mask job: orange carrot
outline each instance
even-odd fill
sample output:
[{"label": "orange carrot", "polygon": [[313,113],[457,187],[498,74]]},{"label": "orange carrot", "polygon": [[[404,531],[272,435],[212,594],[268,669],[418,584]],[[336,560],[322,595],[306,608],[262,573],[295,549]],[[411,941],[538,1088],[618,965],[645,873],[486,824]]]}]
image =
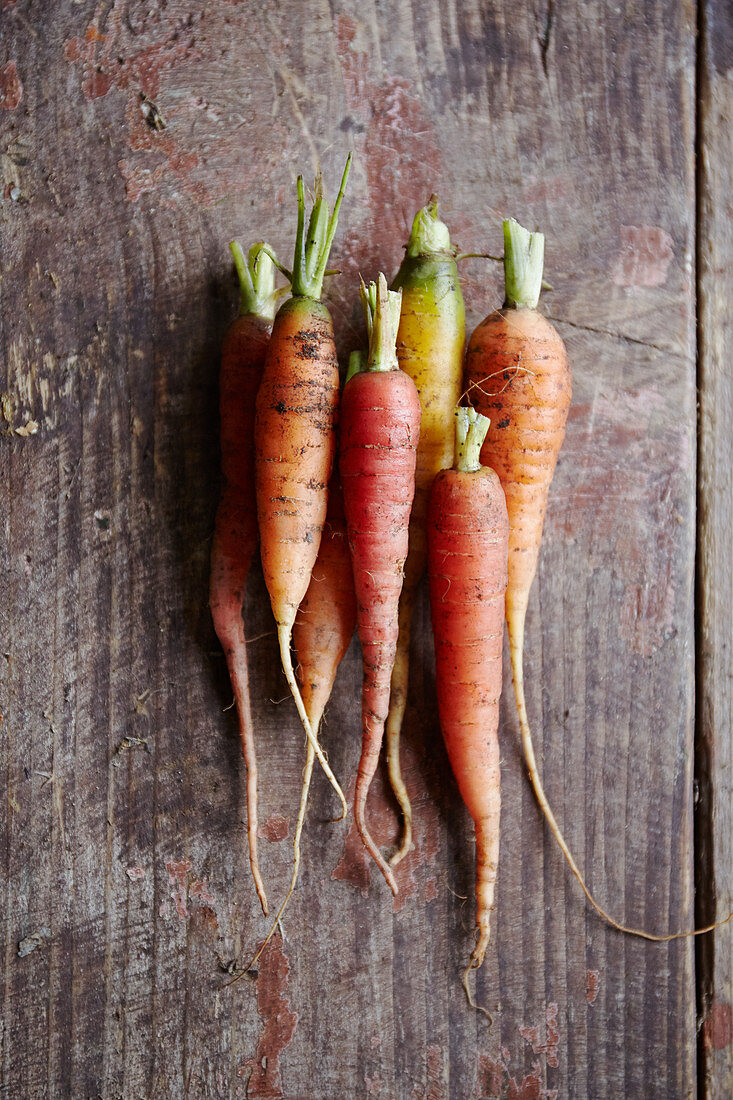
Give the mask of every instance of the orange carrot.
[{"label": "orange carrot", "polygon": [[[349,646],[356,623],[356,600],[351,562],[348,546],[341,488],[338,474],[334,471],[329,486],[328,508],[318,556],[307,592],[300,606],[293,630],[293,643],[298,661],[302,696],[312,729],[317,737],[322,716],[329,699],[339,665]],[[247,966],[245,972],[254,965],[277,928],[297,883],[300,861],[300,843],[305,817],[315,755],[312,744],[308,741],[299,809],[293,841],[294,857],[290,885],[267,937]]]},{"label": "orange carrot", "polygon": [[526,231],[512,219],[504,222],[506,300],[502,309],[492,313],[476,328],[469,342],[466,365],[467,391],[476,408],[493,417],[481,454],[481,461],[495,469],[505,492],[510,526],[506,617],[515,691],[522,740],[530,781],[551,831],[589,903],[609,924],[621,931],[658,943],[708,932],[732,919],[733,913],[720,922],[689,931],[655,934],[626,926],[609,915],[592,896],[562,834],[547,799],[539,775],[526,710],[523,680],[523,649],[525,620],[530,589],[535,575],[550,484],[563,438],[571,396],[571,381],[564,344],[553,326],[536,309],[541,287],[544,246],[544,236]]},{"label": "orange carrot", "polygon": [[500,782],[500,756],[498,736],[499,702],[502,685],[502,653],[509,528],[505,498],[496,472],[479,464],[479,454],[489,421],[471,409],[456,409],[457,446],[454,468],[437,474],[430,496],[427,533],[430,600],[436,659],[436,684],[441,727],[454,776],[475,825],[476,855],[477,942],[463,980],[469,1000],[473,1004],[467,983],[468,971],[481,966],[489,939],[499,856]]},{"label": "orange carrot", "polygon": [[317,731],[330,696],[338,667],[349,646],[356,624],[356,598],[346,528],[342,490],[337,469],[330,480],[326,521],[317,560],[306,595],[300,606],[293,632],[293,642],[298,662],[302,697],[313,731]]},{"label": "orange carrot", "polygon": [[378,291],[374,283],[368,293],[362,283],[362,298],[370,331],[369,356],[365,370],[353,375],[345,385],[341,409],[340,467],[357,602],[357,625],[363,653],[364,675],[362,693],[362,749],[355,789],[354,813],[359,834],[395,894],[398,890],[392,872],[369,834],[365,820],[366,798],[378,761],[389,702],[389,688],[398,634],[398,606],[408,545],[409,516],[414,493],[416,453],[420,426],[420,407],[415,384],[407,374],[399,370],[395,350],[395,337],[399,320],[401,292],[388,292],[385,277],[380,274]]},{"label": "orange carrot", "polygon": [[415,494],[410,520],[409,549],[399,609],[399,635],[391,682],[391,697],[385,731],[386,757],[392,787],[403,814],[402,840],[389,862],[395,866],[412,847],[412,809],[401,772],[399,754],[400,733],[407,701],[411,623],[417,589],[427,566],[426,521],[429,492],[437,472],[451,465],[454,445],[453,410],[458,403],[461,386],[465,332],[465,312],[455,259],[447,226],[438,219],[436,195],[415,216],[404,259],[391,287],[402,290],[402,305],[396,347],[400,368],[414,380],[420,400],[422,416],[417,454]]},{"label": "orange carrot", "polygon": [[506,616],[517,706],[530,780],[555,836],[585,888],[546,800],[538,774],[526,712],[523,683],[523,649],[524,627],[530,589],[536,571],[549,488],[563,438],[571,396],[571,380],[564,343],[552,325],[536,309],[541,287],[544,241],[542,234],[531,234],[511,219],[504,222],[506,298],[503,308],[492,313],[476,328],[467,346],[466,381],[469,398],[477,409],[491,418],[491,425],[481,453],[481,461],[496,470],[506,495],[510,529]]},{"label": "orange carrot", "polygon": [[256,449],[255,478],[263,571],[277,627],[282,665],[307,737],[340,799],[344,816],[347,810],[345,797],[314,734],[294,675],[290,647],[292,631],[298,609],[306,593],[319,548],[327,504],[327,486],[333,464],[339,377],[331,318],[320,299],[326,266],[350,165],[349,156],[331,218],[322,190],[320,175],[316,182],[314,207],[306,230],[303,178],[298,176],[298,217],[292,285],[293,297],[281,306],[276,316],[256,405],[255,436]]},{"label": "orange carrot", "polygon": [[230,245],[240,281],[241,298],[240,313],[227,332],[223,345],[220,381],[221,462],[224,485],[217,514],[211,555],[210,606],[215,629],[224,650],[235,699],[239,731],[247,774],[246,787],[247,822],[250,865],[256,889],[263,911],[267,916],[268,904],[259,868],[257,850],[257,768],[250,706],[246,642],[242,612],[246,582],[257,543],[256,505],[253,482],[254,466],[254,401],[260,382],[275,309],[274,267],[263,243],[253,245],[246,260],[239,244],[234,240]]}]

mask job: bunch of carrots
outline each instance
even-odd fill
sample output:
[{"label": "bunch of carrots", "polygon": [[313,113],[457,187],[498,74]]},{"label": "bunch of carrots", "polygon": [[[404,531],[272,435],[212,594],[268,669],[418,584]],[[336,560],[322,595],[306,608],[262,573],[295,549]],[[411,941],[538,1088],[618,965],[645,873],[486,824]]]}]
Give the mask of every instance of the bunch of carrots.
[{"label": "bunch of carrots", "polygon": [[[210,607],[232,682],[246,771],[247,832],[253,880],[265,916],[270,912],[257,854],[257,765],[250,705],[243,603],[247,576],[259,542],[263,573],[275,618],[282,666],[306,735],[306,754],[290,884],[265,942],[270,940],[296,885],[312,770],[318,759],[347,814],[347,801],[319,743],[319,728],[341,660],[357,627],[363,658],[361,754],[355,783],[354,816],[361,838],[394,893],[398,892],[392,869],[411,848],[412,811],[400,768],[399,739],[407,699],[411,618],[418,586],[427,570],[434,640],[439,717],[453,774],[476,828],[476,942],[463,978],[470,1003],[468,974],[481,965],[488,945],[498,868],[500,806],[499,700],[502,687],[503,623],[507,624],[516,702],[529,778],[552,832],[590,903],[619,930],[661,941],[691,932],[657,936],[618,924],[593,899],[554,818],[539,777],[524,699],[523,654],[525,615],[537,565],[550,484],[561,446],[571,397],[571,379],[563,340],[537,308],[543,275],[544,238],[511,220],[504,221],[505,302],[475,328],[464,356],[465,317],[454,248],[434,197],[416,214],[402,264],[389,290],[385,276],[360,290],[368,334],[368,351],[353,354],[342,390],[332,320],[320,297],[351,163],[348,158],[332,213],[318,177],[308,219],[303,178],[297,178],[298,215],[292,270],[283,266],[266,243],[253,244],[247,257],[235,241],[231,249],[241,285],[241,308],[223,343],[220,389],[223,491],[217,515],[211,562]],[[388,772],[403,817],[401,840],[389,863],[369,835],[365,806],[385,735]],[[275,290],[276,269],[288,280],[285,290]],[[248,972],[265,945],[241,972]],[[275,312],[277,298],[291,293]]]}]

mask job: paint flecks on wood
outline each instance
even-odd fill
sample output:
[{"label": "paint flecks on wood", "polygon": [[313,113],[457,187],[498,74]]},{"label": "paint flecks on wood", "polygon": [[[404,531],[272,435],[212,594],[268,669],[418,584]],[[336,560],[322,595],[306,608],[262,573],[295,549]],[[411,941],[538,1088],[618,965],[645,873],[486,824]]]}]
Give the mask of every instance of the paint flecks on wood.
[{"label": "paint flecks on wood", "polygon": [[703,1041],[707,1050],[711,1051],[724,1049],[730,1045],[733,1040],[733,1014],[730,1003],[715,1001],[703,1022]]},{"label": "paint flecks on wood", "polygon": [[545,1039],[541,1039],[541,1029],[539,1025],[528,1026],[524,1025],[519,1027],[519,1033],[532,1047],[534,1053],[544,1055],[547,1061],[547,1065],[556,1069],[558,1065],[559,1032],[558,1025],[558,1005],[555,1001],[547,1005],[543,1030],[545,1035]]},{"label": "paint flecks on wood", "polygon": [[476,1096],[482,1100],[486,1100],[501,1097],[507,1100],[543,1100],[551,1100],[543,1086],[538,1070],[518,1078],[509,1073],[504,1058],[492,1059],[485,1055],[479,1055]]},{"label": "paint flecks on wood", "polygon": [[600,984],[600,971],[588,969],[586,972],[586,993],[588,1005],[594,1005],[598,996]]},{"label": "paint flecks on wood", "polygon": [[243,1066],[239,1072],[243,1077],[251,1070],[247,1086],[247,1096],[253,1100],[279,1100],[287,1095],[295,1095],[294,1088],[302,1087],[302,1083],[294,1082],[286,1094],[284,1088],[280,1060],[281,1056],[291,1041],[298,1023],[298,1014],[291,1009],[287,993],[290,964],[284,952],[280,938],[275,936],[264,950],[259,961],[259,976],[257,980],[257,1008],[264,1025],[258,1042],[256,1055]]},{"label": "paint flecks on wood", "polygon": [[12,59],[0,69],[0,109],[11,111],[16,109],[21,103],[23,96],[23,86],[18,71],[16,59]]},{"label": "paint flecks on wood", "polygon": [[515,1066],[508,1048],[503,1046],[498,1056],[480,1053],[477,1068],[477,1097],[511,1097],[515,1100],[555,1100],[559,1093],[559,1089],[547,1086],[545,1080],[548,1069],[557,1070],[560,1035],[558,1023],[559,1006],[555,1001],[546,1005],[543,1024],[519,1025],[517,1031],[526,1044],[530,1045],[534,1058],[528,1073],[523,1065]]},{"label": "paint flecks on wood", "polygon": [[168,872],[170,886],[172,887],[171,898],[178,916],[182,920],[188,919],[189,914],[187,903],[188,888],[187,877],[188,873],[192,868],[191,860],[185,859],[180,861],[166,861],[166,868]]},{"label": "paint flecks on wood", "polygon": [[287,838],[290,827],[290,819],[277,812],[273,812],[260,827],[258,831],[259,836],[273,843],[279,842]]},{"label": "paint flecks on wood", "polygon": [[[145,194],[156,193],[164,203],[176,205],[182,192],[201,205],[209,205],[228,193],[246,189],[255,165],[241,158],[241,114],[235,111],[236,125],[232,125],[230,113],[196,92],[203,66],[220,65],[222,56],[216,40],[226,24],[228,7],[222,0],[210,12],[184,12],[167,9],[132,19],[117,1],[108,13],[101,3],[82,35],[75,35],[65,42],[65,58],[81,72],[81,93],[91,102],[102,100],[115,90],[125,96],[125,125],[114,134],[121,147],[117,166],[124,179],[127,198],[136,203]],[[221,91],[216,83],[211,90],[213,99],[221,100]],[[249,139],[255,141],[255,129],[248,129]],[[257,80],[267,85],[257,69]]]},{"label": "paint flecks on wood", "polygon": [[177,20],[165,30],[153,45],[126,56],[122,51],[129,47],[129,35],[125,36],[122,5],[114,3],[102,31],[101,27],[105,4],[99,5],[83,36],[69,39],[64,46],[66,59],[80,66],[83,73],[82,89],[87,99],[92,100],[105,96],[114,87],[153,99],[160,93],[162,74],[188,60],[201,58],[195,44],[195,22],[187,24]]}]

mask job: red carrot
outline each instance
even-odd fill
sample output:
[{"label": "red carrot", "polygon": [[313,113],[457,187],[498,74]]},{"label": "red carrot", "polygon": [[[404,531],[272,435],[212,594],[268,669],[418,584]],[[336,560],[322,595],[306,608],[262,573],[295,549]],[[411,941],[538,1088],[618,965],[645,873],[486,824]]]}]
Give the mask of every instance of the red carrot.
[{"label": "red carrot", "polygon": [[319,548],[327,503],[327,486],[333,463],[335,444],[335,422],[339,391],[339,374],[330,315],[320,301],[324,275],[350,165],[349,156],[330,220],[319,176],[316,182],[314,208],[306,231],[303,179],[298,177],[298,218],[292,286],[293,296],[280,307],[273,326],[262,383],[257,396],[255,430],[256,452],[255,477],[263,572],[277,626],[282,665],[308,739],[347,812],[345,797],[326,760],[309,721],[293,671],[290,643],[297,610],[306,593]]},{"label": "red carrot", "polygon": [[371,838],[365,822],[366,798],[378,761],[389,703],[390,682],[398,635],[398,606],[408,545],[409,516],[414,493],[416,456],[421,412],[415,384],[409,376],[398,369],[394,340],[399,320],[401,292],[388,292],[385,277],[380,274],[378,291],[374,283],[368,293],[362,283],[362,298],[371,334],[367,369],[353,375],[344,387],[341,410],[340,465],[357,603],[357,625],[363,653],[364,673],[362,695],[362,749],[355,789],[354,815],[360,835],[395,894],[398,890],[392,872]]},{"label": "red carrot", "polygon": [[500,782],[500,754],[498,737],[499,701],[502,685],[502,652],[509,530],[506,503],[497,473],[478,462],[481,447],[489,422],[472,409],[457,409],[456,414],[457,445],[454,468],[437,474],[430,497],[428,520],[428,565],[431,612],[435,645],[437,694],[441,728],[450,762],[463,799],[475,824],[476,856],[477,942],[463,980],[470,1003],[474,1005],[467,983],[469,970],[481,966],[489,940],[499,856]]},{"label": "red carrot", "polygon": [[240,281],[241,297],[240,313],[227,332],[223,346],[220,379],[221,464],[224,484],[216,519],[211,558],[210,604],[215,630],[224,650],[235,699],[239,731],[247,773],[246,800],[250,865],[257,893],[266,916],[269,909],[259,868],[257,850],[257,767],[250,707],[246,642],[242,612],[246,582],[257,543],[256,504],[254,490],[254,401],[260,382],[275,309],[274,267],[263,243],[253,245],[246,260],[240,245],[234,240],[230,245]]}]

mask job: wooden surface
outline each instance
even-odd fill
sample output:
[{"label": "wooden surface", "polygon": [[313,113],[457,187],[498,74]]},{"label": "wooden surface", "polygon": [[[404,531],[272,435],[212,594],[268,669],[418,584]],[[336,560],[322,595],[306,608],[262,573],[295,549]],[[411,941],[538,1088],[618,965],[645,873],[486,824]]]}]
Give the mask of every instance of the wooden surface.
[{"label": "wooden surface", "polygon": [[[730,120],[730,58],[707,28],[707,106],[696,110],[696,13],[682,0],[629,3],[372,2],[65,2],[2,0],[0,47],[0,301],[1,407],[0,771],[8,808],[0,848],[4,945],[0,1093],[9,1097],[390,1099],[693,1097],[697,1091],[695,950],[690,940],[660,946],[622,937],[589,913],[542,823],[525,779],[508,689],[502,715],[503,812],[496,934],[476,989],[495,1023],[467,1010],[457,975],[472,943],[473,842],[437,731],[426,599],[418,607],[404,763],[416,813],[416,848],[397,874],[402,893],[393,901],[346,825],[328,824],[335,802],[320,774],[315,781],[300,887],[256,980],[224,988],[231,960],[245,961],[266,930],[248,874],[243,827],[243,772],[226,674],[207,611],[208,555],[218,488],[217,366],[221,337],[237,306],[227,240],[267,238],[284,257],[292,248],[296,173],[322,167],[332,189],[349,148],[356,157],[332,258],[343,273],[327,288],[343,357],[362,341],[355,278],[396,269],[412,215],[434,189],[459,247],[499,252],[499,218],[509,213],[546,231],[549,291],[542,302],[568,344],[575,398],[550,501],[541,565],[530,603],[526,665],[529,710],[549,798],[592,887],[618,918],[659,931],[689,927],[693,918],[694,616],[696,421],[695,254],[702,255],[703,378],[716,379],[703,421],[709,447],[730,446],[722,317],[731,298],[712,284],[731,257],[720,134]],[[279,668],[266,592],[256,570],[246,603],[261,772],[262,870],[273,898],[286,887],[304,744]],[[704,681],[710,719],[698,729],[714,787],[696,835],[713,839],[718,907],[730,904],[729,685],[730,566],[726,588],[712,589],[702,612],[721,663]],[[359,652],[354,642],[340,672],[324,735],[335,772],[349,783],[358,754]],[[703,1062],[710,1095],[730,1095],[731,936],[722,933],[707,963],[708,996],[730,1031]],[[501,299],[498,265],[472,259],[462,268],[470,327]],[[379,779],[368,809],[375,836],[386,846],[396,837],[396,812]],[[704,235],[696,234],[696,117],[706,124]],[[700,497],[726,532],[731,492]],[[158,106],[167,126],[158,132],[144,119],[142,95]],[[725,20],[723,0],[711,0],[708,18]]]},{"label": "wooden surface", "polygon": [[[698,271],[698,331],[700,400],[699,439],[698,706],[696,749],[699,799],[696,814],[697,920],[710,921],[726,917],[733,889],[733,803],[732,750],[733,702],[731,691],[733,600],[733,541],[730,534],[733,511],[733,442],[730,430],[733,402],[730,366],[733,344],[730,304],[733,293],[733,70],[733,12],[728,4],[712,2],[703,5],[701,27],[698,162],[699,206]],[[733,932],[729,924],[697,944],[699,1007],[702,1019],[700,1038],[700,1068],[704,1096],[724,1100],[733,1095]]]}]

